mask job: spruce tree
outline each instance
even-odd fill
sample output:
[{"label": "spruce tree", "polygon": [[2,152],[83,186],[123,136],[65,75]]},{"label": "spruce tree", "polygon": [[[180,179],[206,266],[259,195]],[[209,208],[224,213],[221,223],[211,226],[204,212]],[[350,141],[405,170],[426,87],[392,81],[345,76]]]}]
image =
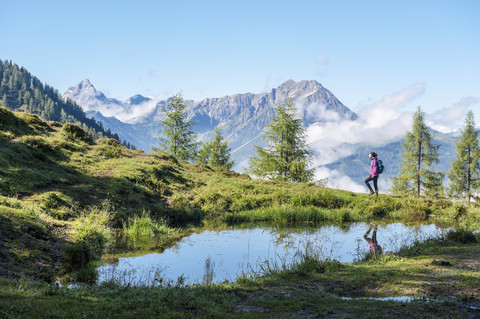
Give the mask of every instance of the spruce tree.
[{"label": "spruce tree", "polygon": [[255,145],[256,151],[256,155],[250,158],[248,172],[253,175],[262,178],[277,180],[297,182],[307,182],[312,180],[314,175],[314,169],[308,168],[312,161],[313,153],[306,143],[305,130],[300,119],[296,118],[297,109],[290,99],[286,103],[280,104],[276,107],[275,114],[271,122],[266,128],[266,132],[263,137],[267,145],[265,149]]},{"label": "spruce tree", "polygon": [[425,114],[419,106],[413,116],[412,132],[407,132],[404,143],[402,145],[404,151],[402,154],[402,161],[400,164],[400,171],[399,175],[393,178],[393,193],[415,193],[417,197],[421,197],[422,191],[432,195],[438,195],[441,190],[442,184],[443,174],[432,171],[433,164],[438,163],[439,159],[438,155],[439,145],[434,145],[431,131],[425,123]]},{"label": "spruce tree", "polygon": [[230,149],[228,146],[228,142],[224,140],[218,127],[214,128],[215,135],[214,139],[210,142],[203,143],[198,155],[198,162],[205,164],[230,170],[233,165],[233,161],[231,159]]},{"label": "spruce tree", "polygon": [[465,196],[469,204],[472,198],[475,198],[474,194],[480,187],[480,155],[479,134],[475,129],[475,124],[473,112],[469,111],[465,120],[465,125],[460,137],[455,143],[457,152],[455,160],[451,162],[451,169],[448,176],[451,182],[450,187],[453,194],[457,196]]},{"label": "spruce tree", "polygon": [[165,112],[165,119],[160,122],[164,125],[163,132],[163,138],[160,138],[159,146],[168,154],[171,154],[181,160],[195,160],[197,146],[196,135],[192,130],[192,126],[196,123],[193,121],[187,121],[186,105],[181,94],[179,93],[169,99]]}]

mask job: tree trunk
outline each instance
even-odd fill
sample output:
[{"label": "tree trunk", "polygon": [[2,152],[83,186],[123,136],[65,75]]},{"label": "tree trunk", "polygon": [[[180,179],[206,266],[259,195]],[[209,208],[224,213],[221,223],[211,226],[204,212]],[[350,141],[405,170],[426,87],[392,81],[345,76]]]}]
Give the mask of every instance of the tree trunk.
[{"label": "tree trunk", "polygon": [[468,206],[470,206],[471,198],[471,178],[472,180],[471,171],[471,160],[472,162],[471,155],[471,150],[472,149],[468,148],[468,152],[467,175],[467,194]]},{"label": "tree trunk", "polygon": [[421,177],[421,164],[422,146],[420,139],[418,142],[417,162],[417,197],[420,197]]}]

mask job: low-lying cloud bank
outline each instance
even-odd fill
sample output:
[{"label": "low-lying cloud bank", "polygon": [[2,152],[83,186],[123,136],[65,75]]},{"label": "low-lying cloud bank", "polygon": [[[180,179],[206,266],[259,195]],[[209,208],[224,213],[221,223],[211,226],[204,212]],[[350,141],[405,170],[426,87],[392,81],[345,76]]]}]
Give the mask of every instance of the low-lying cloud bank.
[{"label": "low-lying cloud bank", "polygon": [[333,162],[340,158],[351,155],[351,151],[347,145],[362,143],[379,143],[402,137],[409,128],[411,119],[411,113],[402,110],[407,104],[417,99],[425,93],[425,84],[416,84],[401,91],[385,97],[380,101],[367,105],[358,112],[358,118],[355,120],[342,120],[331,122],[320,122],[310,125],[306,131],[308,143],[311,145],[315,153],[314,166],[319,166],[328,164]]},{"label": "low-lying cloud bank", "polygon": [[[359,192],[366,191],[365,186],[342,175],[336,170],[330,170],[323,166],[334,162],[353,153],[353,144],[374,144],[386,142],[404,137],[406,132],[411,129],[412,112],[404,110],[405,106],[420,98],[425,92],[425,83],[418,83],[383,98],[379,101],[366,105],[358,112],[358,120],[340,120],[336,114],[330,114],[321,106],[317,106],[316,112],[312,105],[308,107],[307,111],[319,117],[318,122],[310,125],[306,128],[307,141],[314,150],[314,158],[313,165],[316,169],[316,179],[329,178],[329,187]],[[449,133],[460,128],[467,113],[471,106],[479,103],[479,99],[474,97],[466,97],[449,107],[432,114],[427,114],[427,125],[440,132]],[[381,189],[388,189],[391,185],[390,181],[379,181]],[[300,105],[298,110],[303,111],[306,110]]]}]

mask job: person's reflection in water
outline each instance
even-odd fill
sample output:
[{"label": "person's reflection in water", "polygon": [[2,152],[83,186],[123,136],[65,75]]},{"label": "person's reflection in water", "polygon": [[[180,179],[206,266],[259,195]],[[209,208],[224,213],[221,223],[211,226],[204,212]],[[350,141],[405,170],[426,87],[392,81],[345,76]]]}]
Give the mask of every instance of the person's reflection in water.
[{"label": "person's reflection in water", "polygon": [[[363,238],[368,242],[369,248],[368,253],[366,257],[368,259],[380,257],[382,254],[382,247],[378,244],[376,236],[377,230],[377,226],[375,225],[370,225],[369,229],[368,230],[365,234]],[[373,228],[372,238],[368,237]]]}]

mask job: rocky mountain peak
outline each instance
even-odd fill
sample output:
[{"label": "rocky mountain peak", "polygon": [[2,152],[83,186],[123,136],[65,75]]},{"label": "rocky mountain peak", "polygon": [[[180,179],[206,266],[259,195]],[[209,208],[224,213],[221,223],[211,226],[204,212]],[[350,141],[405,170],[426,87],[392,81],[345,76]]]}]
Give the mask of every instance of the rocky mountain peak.
[{"label": "rocky mountain peak", "polygon": [[314,93],[320,90],[324,90],[324,88],[321,84],[314,80],[303,80],[299,82],[295,82],[294,80],[288,80],[282,84],[275,90],[282,93],[287,97],[299,97],[299,95],[309,95]]},{"label": "rocky mountain peak", "polygon": [[296,82],[294,80],[290,79],[288,80],[279,86],[278,89],[288,90],[289,89],[295,86],[296,84]]},{"label": "rocky mountain peak", "polygon": [[64,93],[64,97],[66,96],[72,99],[74,99],[73,97],[81,95],[89,94],[90,95],[96,95],[97,91],[96,90],[92,84],[88,79],[85,79],[75,86],[73,87],[68,88],[68,90]]},{"label": "rocky mountain peak", "polygon": [[96,90],[92,83],[87,79],[85,79],[75,86],[70,88],[62,95],[64,99],[68,98],[75,101],[82,107],[85,112],[92,111],[97,111],[105,105],[114,104],[121,104],[118,100],[114,99],[110,99],[105,96],[102,92]]},{"label": "rocky mountain peak", "polygon": [[151,98],[145,97],[139,94],[136,94],[125,101],[126,104],[131,105],[137,105],[142,103],[147,102],[151,100]]},{"label": "rocky mountain peak", "polygon": [[76,86],[83,88],[94,88],[92,83],[91,83],[89,79],[86,79],[82,81]]}]

